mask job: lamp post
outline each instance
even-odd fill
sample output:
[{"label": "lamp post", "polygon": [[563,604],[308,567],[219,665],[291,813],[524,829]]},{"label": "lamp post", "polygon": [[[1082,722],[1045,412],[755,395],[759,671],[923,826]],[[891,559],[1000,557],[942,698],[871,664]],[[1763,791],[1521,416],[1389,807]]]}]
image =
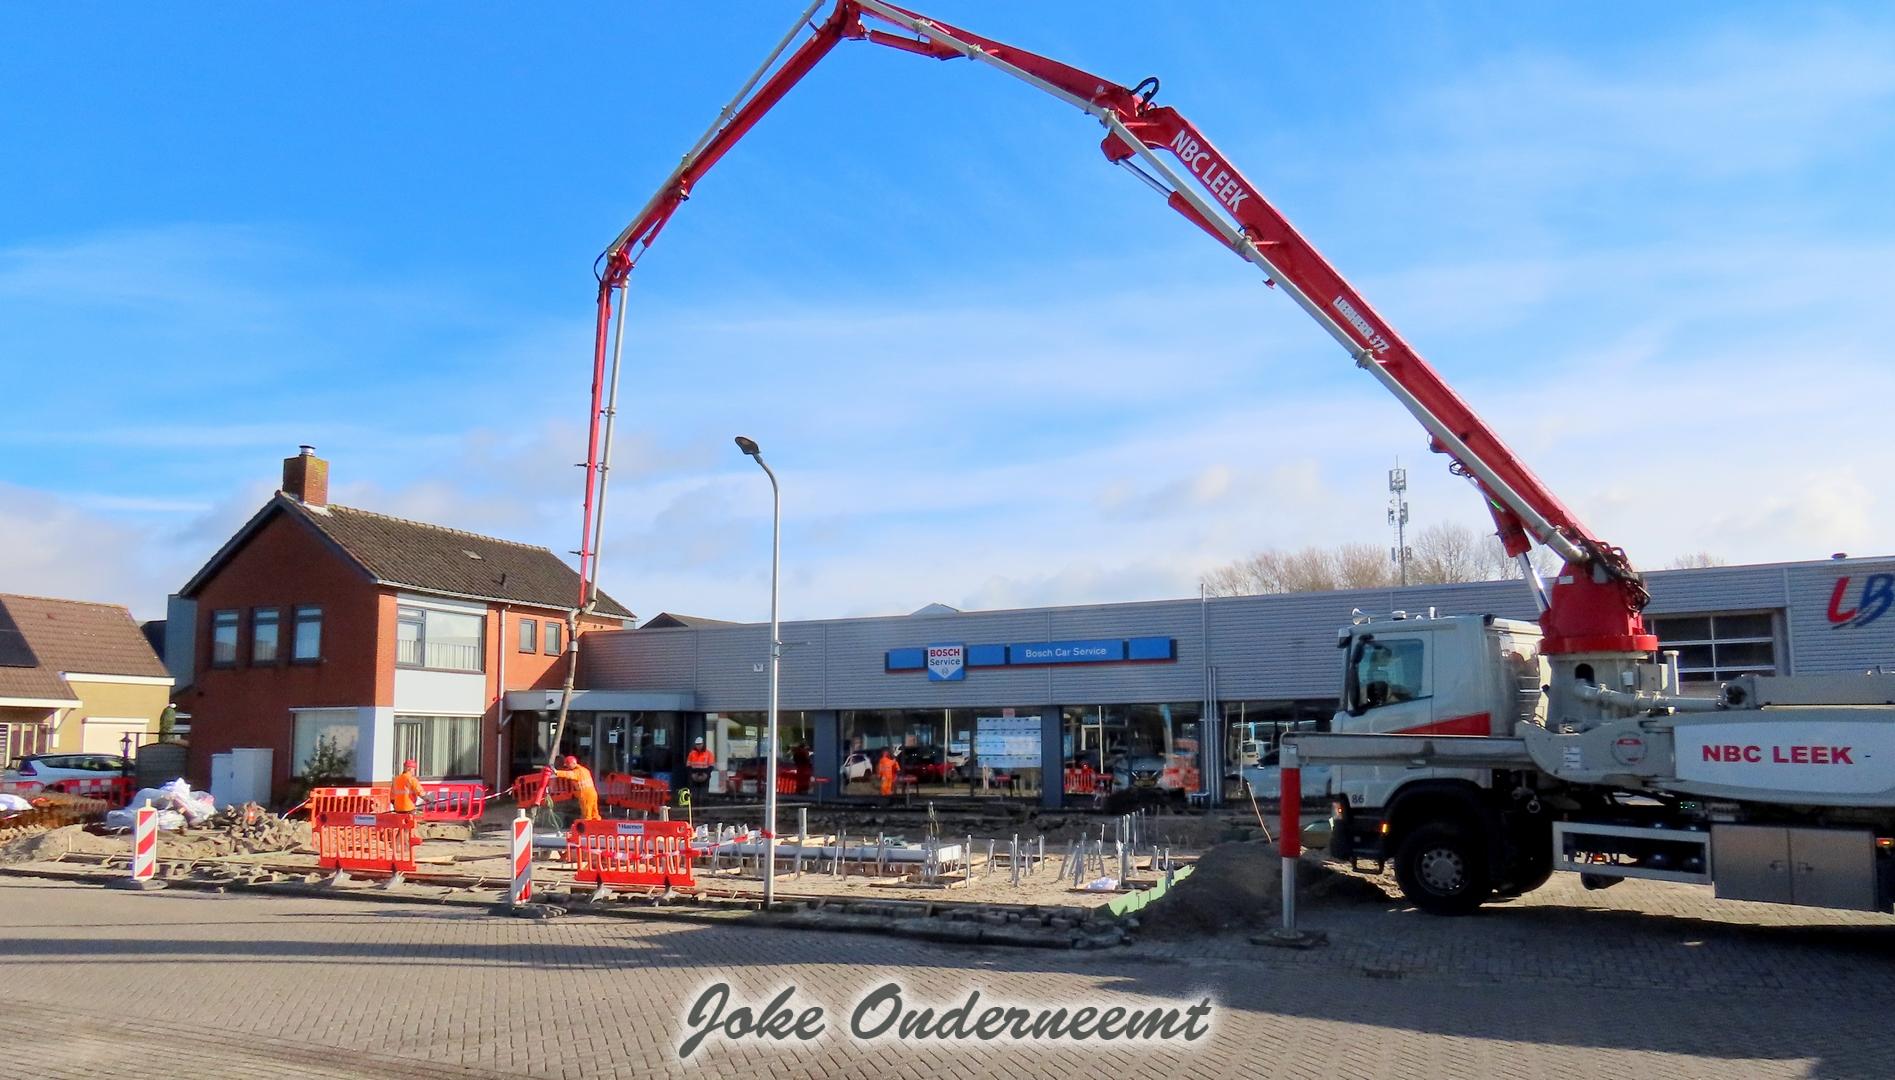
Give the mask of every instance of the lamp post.
[{"label": "lamp post", "polygon": [[774,874],[777,840],[777,772],[779,709],[779,675],[782,650],[779,619],[779,591],[781,512],[780,488],[775,474],[762,457],[757,442],[743,436],[736,436],[735,443],[742,452],[756,461],[771,481],[773,502],[770,613],[770,645],[766,739],[762,780],[765,791],[765,851],[764,904],[766,911],[774,903]]}]

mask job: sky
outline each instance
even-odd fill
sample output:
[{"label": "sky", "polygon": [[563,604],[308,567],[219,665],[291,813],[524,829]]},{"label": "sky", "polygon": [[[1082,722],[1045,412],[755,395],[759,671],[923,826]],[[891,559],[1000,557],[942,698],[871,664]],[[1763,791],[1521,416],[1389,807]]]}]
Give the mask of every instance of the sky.
[{"label": "sky", "polygon": [[[0,590],[115,601],[148,618],[277,487],[281,459],[306,442],[331,461],[334,502],[571,550],[579,538],[595,259],[799,13],[800,0],[721,5],[18,5],[0,81],[0,368],[10,402],[0,433]],[[753,436],[783,481],[785,618],[896,614],[933,602],[985,608],[1192,596],[1206,570],[1262,548],[1385,542],[1386,470],[1408,466],[1412,522],[1485,525],[1481,504],[1403,411],[1284,296],[1101,157],[1097,122],[992,70],[845,42],[703,181],[634,273],[602,582],[634,611],[761,619],[768,608],[769,484],[731,439]],[[1147,75],[1445,376],[1591,529],[1653,569],[1692,551],[1745,563],[1895,552],[1886,428],[1895,381],[1887,324],[1895,255],[1895,9],[1886,5],[1094,4],[934,0],[929,14],[1131,85]]]}]

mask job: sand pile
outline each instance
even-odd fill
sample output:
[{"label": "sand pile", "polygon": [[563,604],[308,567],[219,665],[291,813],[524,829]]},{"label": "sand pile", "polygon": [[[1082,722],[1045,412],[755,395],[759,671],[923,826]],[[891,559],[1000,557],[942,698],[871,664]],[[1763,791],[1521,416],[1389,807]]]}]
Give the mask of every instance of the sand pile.
[{"label": "sand pile", "polygon": [[[1157,938],[1189,938],[1230,931],[1252,931],[1272,924],[1280,915],[1282,861],[1277,846],[1263,842],[1221,844],[1210,849],[1199,859],[1192,874],[1149,909],[1149,916],[1142,919],[1145,935]],[[1344,872],[1322,861],[1318,854],[1306,852],[1299,866],[1299,903],[1382,903],[1389,897],[1376,882]]]}]

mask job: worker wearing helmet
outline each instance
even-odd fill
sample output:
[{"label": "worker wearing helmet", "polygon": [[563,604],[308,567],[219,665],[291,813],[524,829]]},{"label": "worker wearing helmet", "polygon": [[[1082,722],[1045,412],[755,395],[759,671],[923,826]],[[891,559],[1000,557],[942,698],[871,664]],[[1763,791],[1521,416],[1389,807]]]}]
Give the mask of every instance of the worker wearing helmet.
[{"label": "worker wearing helmet", "polygon": [[598,795],[590,770],[574,756],[568,754],[563,761],[563,767],[555,771],[555,775],[572,782],[579,807],[579,820],[600,820]]},{"label": "worker wearing helmet", "polygon": [[402,770],[393,781],[391,788],[391,807],[394,812],[412,814],[418,812],[425,797],[425,791],[418,777],[418,762],[412,758],[402,761]]},{"label": "worker wearing helmet", "polygon": [[707,770],[714,767],[714,757],[707,748],[704,737],[700,736],[694,740],[693,745],[687,756],[687,767],[694,770],[702,769]]}]

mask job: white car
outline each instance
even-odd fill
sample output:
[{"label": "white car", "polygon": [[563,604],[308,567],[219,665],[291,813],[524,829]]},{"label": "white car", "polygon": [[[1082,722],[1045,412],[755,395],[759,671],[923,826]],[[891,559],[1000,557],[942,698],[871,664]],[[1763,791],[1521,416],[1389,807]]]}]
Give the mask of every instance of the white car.
[{"label": "white car", "polygon": [[97,779],[126,775],[128,767],[126,759],[117,755],[103,754],[47,754],[29,756],[20,760],[17,770],[9,770],[1,778],[10,781],[47,784],[68,779]]},{"label": "white car", "polygon": [[843,783],[850,783],[868,778],[873,772],[873,762],[869,755],[861,751],[855,751],[846,756],[842,764]]}]

